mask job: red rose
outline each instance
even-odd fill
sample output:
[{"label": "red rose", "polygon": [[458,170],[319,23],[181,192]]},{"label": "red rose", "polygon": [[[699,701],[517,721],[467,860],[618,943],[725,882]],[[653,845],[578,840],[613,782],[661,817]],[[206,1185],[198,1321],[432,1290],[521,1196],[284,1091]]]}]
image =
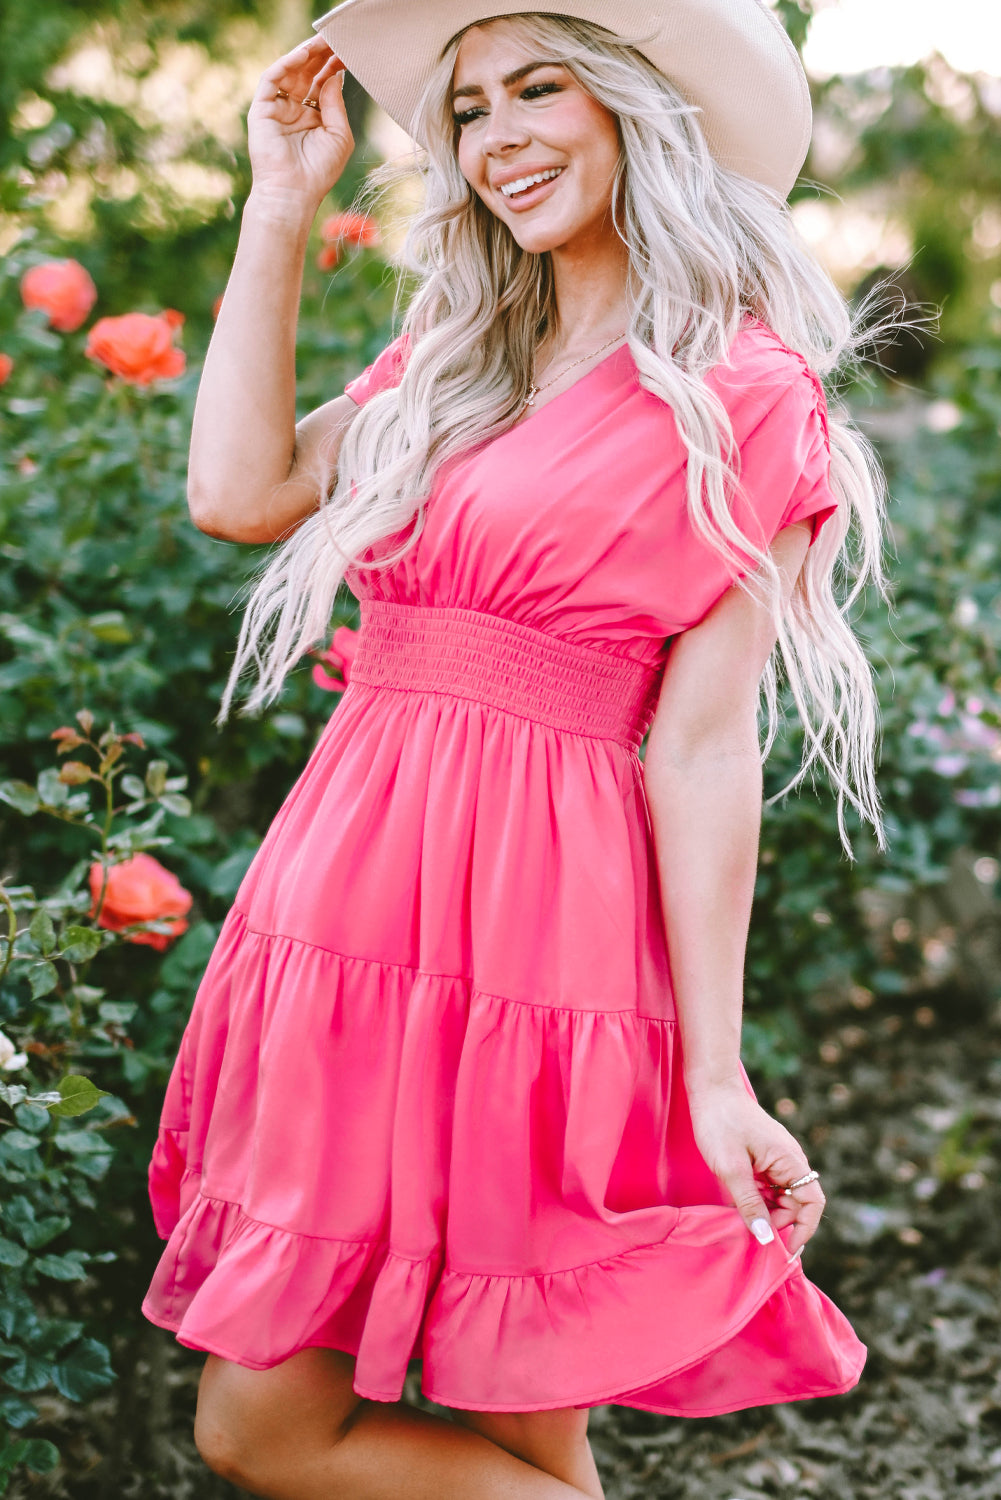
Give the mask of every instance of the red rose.
[{"label": "red rose", "polygon": [[182,316],[170,310],[155,316],[141,313],[132,313],[117,317],[102,318],[91,329],[85,351],[87,356],[101,363],[129,384],[148,385],[157,380],[173,378],[185,371],[185,354],[173,345],[173,332]]},{"label": "red rose", "polygon": [[322,248],[316,258],[316,264],[321,271],[330,271],[337,265],[340,259],[340,251],[337,244],[329,244]]},{"label": "red rose", "polygon": [[[98,921],[100,927],[119,932],[135,923],[149,921],[170,921],[173,929],[171,933],[139,932],[129,934],[126,941],[151,946],[162,952],[189,927],[185,917],[192,904],[192,895],[183,888],[177,878],[149,854],[140,853],[108,870],[104,899]],[[101,863],[95,863],[90,866],[89,882],[92,899],[91,917],[95,916],[104,875]]]},{"label": "red rose", "polygon": [[351,211],[345,211],[331,215],[324,220],[320,231],[322,240],[326,243],[341,241],[357,246],[370,247],[380,243],[381,237],[378,223],[370,217]]},{"label": "red rose", "polygon": [[4,353],[0,353],[0,386],[6,383],[11,374],[14,367],[14,362],[10,356]]},{"label": "red rose", "polygon": [[358,632],[347,626],[343,626],[334,631],[329,649],[322,654],[312,673],[314,684],[327,691],[342,692],[349,681],[351,667],[357,650]]},{"label": "red rose", "polygon": [[97,298],[97,290],[91,277],[84,267],[72,259],[47,262],[30,268],[21,279],[21,294],[25,307],[45,311],[52,327],[63,332],[72,332],[79,328],[87,318]]}]

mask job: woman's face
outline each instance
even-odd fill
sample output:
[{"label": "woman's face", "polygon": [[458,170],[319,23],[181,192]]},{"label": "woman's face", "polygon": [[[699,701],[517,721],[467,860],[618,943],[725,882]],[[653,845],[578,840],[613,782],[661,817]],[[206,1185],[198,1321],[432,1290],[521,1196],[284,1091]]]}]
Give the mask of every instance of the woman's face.
[{"label": "woman's face", "polygon": [[[453,107],[459,126],[458,162],[463,175],[490,211],[507,225],[520,247],[534,254],[615,234],[610,213],[613,177],[621,154],[616,117],[588,95],[563,65],[550,62],[519,38],[513,27],[502,21],[470,28],[462,38],[453,76]],[[526,188],[524,178],[554,174]],[[523,190],[509,196],[502,189],[513,185]]]}]

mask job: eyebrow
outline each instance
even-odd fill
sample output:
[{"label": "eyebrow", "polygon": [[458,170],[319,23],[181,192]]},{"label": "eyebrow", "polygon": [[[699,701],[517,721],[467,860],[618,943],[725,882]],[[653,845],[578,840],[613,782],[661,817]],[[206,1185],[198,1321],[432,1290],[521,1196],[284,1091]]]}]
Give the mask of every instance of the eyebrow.
[{"label": "eyebrow", "polygon": [[[556,61],[537,61],[523,66],[504,76],[501,81],[504,87],[509,88],[534,71],[547,67],[560,67],[564,65]],[[453,101],[460,98],[479,95],[483,93],[482,87],[475,84],[469,84],[457,89],[453,93],[452,97]]]}]

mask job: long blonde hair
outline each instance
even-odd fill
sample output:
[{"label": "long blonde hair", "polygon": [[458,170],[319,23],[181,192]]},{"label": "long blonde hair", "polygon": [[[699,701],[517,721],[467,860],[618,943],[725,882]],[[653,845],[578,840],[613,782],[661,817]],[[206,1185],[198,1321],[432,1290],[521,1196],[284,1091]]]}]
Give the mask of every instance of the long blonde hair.
[{"label": "long blonde hair", "polygon": [[[804,756],[795,784],[818,762],[827,768],[837,790],[839,829],[848,849],[844,810],[850,802],[883,840],[874,765],[877,718],[871,671],[847,616],[867,581],[880,586],[884,491],[881,471],[870,446],[835,402],[830,407],[831,483],[839,507],[810,548],[787,610],[780,609],[777,572],[769,556],[738,528],[731,513],[733,437],[727,413],[704,379],[724,359],[745,315],[758,316],[822,378],[853,360],[862,341],[844,298],[801,241],[780,195],[714,161],[692,106],[632,45],[587,22],[535,13],[502,18],[538,55],[560,60],[591,96],[617,117],[622,146],[611,199],[616,226],[630,252],[630,349],[642,385],[670,406],[687,450],[687,505],[695,532],[731,561],[742,552],[757,565],[744,581],[769,599],[778,631],[777,649],[763,679],[767,753],[777,730],[780,679],[786,681],[805,730]],[[428,146],[411,167],[423,180],[424,202],[409,223],[400,269],[418,278],[401,329],[410,336],[410,357],[399,386],[373,397],[352,420],[341,446],[336,473],[322,477],[323,503],[273,555],[252,590],[217,723],[225,722],[237,683],[250,665],[259,676],[241,711],[250,714],[274,700],[289,669],[325,635],[344,570],[376,543],[405,533],[396,546],[379,548],[379,566],[391,566],[413,545],[423,526],[426,501],[442,463],[507,430],[529,391],[536,346],[558,324],[550,256],[525,252],[472,190],[458,167],[451,85],[461,34],[450,42],[421,102],[417,132]],[[372,176],[363,204],[402,174],[392,167]]]}]

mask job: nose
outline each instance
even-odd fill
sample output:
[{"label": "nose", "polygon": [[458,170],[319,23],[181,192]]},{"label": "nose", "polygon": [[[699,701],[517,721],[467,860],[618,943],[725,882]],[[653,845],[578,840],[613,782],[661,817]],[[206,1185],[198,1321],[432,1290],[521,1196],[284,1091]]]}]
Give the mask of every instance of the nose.
[{"label": "nose", "polygon": [[503,156],[513,150],[523,147],[530,139],[530,135],[523,121],[519,122],[517,108],[505,92],[502,98],[491,101],[489,117],[481,137],[482,149],[486,156]]}]

